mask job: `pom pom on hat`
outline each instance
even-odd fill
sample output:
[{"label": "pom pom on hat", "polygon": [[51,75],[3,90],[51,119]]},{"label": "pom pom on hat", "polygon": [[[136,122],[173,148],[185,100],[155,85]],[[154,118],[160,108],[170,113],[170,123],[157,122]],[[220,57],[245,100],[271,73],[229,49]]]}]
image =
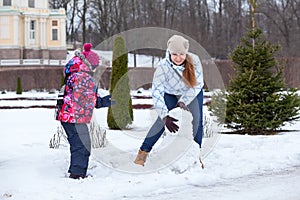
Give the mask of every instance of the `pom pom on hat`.
[{"label": "pom pom on hat", "polygon": [[84,46],[84,51],[90,51],[92,47],[92,44],[90,43],[85,43]]},{"label": "pom pom on hat", "polygon": [[174,35],[168,40],[167,45],[167,49],[170,53],[174,53],[185,54],[188,52],[189,46],[189,41],[183,37],[178,35]]}]

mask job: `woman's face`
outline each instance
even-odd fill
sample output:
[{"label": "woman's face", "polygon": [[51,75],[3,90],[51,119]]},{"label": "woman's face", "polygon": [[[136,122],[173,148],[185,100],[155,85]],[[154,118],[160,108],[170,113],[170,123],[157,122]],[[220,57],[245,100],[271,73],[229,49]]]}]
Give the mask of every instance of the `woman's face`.
[{"label": "woman's face", "polygon": [[183,54],[171,53],[171,60],[177,65],[182,65],[186,58],[186,54]]}]

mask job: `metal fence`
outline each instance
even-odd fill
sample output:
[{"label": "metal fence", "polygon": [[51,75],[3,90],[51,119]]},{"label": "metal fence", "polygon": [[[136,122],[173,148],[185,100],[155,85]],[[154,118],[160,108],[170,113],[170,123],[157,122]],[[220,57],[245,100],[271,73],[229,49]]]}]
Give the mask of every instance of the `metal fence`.
[{"label": "metal fence", "polygon": [[67,61],[66,60],[62,60],[44,59],[3,59],[1,60],[0,61],[0,66],[11,66],[15,67],[16,66],[25,66],[23,65],[30,66],[48,65],[56,66],[60,66],[59,65],[63,66],[65,65]]}]

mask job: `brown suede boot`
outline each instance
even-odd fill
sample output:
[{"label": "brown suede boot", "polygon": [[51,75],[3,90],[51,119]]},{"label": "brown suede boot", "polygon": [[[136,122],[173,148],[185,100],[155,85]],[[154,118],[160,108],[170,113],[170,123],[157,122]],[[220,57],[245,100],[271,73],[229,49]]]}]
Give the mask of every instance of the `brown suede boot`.
[{"label": "brown suede boot", "polygon": [[138,155],[137,155],[135,160],[134,163],[140,165],[144,166],[144,164],[146,161],[146,159],[149,153],[141,150],[139,150]]}]

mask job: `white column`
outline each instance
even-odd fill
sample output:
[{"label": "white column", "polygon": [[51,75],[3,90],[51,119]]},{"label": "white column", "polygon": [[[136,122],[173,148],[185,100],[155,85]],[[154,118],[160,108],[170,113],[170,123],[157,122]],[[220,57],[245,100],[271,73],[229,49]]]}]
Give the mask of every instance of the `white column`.
[{"label": "white column", "polygon": [[28,48],[29,44],[29,28],[30,20],[29,18],[25,16],[24,32],[24,42],[25,48]]},{"label": "white column", "polygon": [[46,47],[46,33],[47,35],[46,30],[46,20],[45,18],[41,18],[40,21],[40,41],[41,49],[45,49]]},{"label": "white column", "polygon": [[14,40],[13,44],[16,46],[21,46],[20,41],[20,37],[23,37],[20,34],[20,22],[19,17],[18,15],[14,15],[13,20],[14,18],[13,26],[14,32],[13,36],[14,34]]},{"label": "white column", "polygon": [[61,19],[60,21],[61,23],[60,30],[61,28],[61,34],[60,38],[61,44],[62,47],[66,47],[66,23],[65,19]]}]

